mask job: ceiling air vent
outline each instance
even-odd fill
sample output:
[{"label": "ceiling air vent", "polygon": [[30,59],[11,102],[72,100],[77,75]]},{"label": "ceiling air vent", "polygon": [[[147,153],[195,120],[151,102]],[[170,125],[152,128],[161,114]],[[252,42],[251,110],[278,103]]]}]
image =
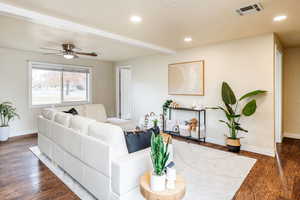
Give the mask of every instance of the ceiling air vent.
[{"label": "ceiling air vent", "polygon": [[256,13],[262,11],[263,9],[262,5],[259,3],[255,4],[254,4],[246,6],[236,10],[237,13],[242,16],[248,14]]}]

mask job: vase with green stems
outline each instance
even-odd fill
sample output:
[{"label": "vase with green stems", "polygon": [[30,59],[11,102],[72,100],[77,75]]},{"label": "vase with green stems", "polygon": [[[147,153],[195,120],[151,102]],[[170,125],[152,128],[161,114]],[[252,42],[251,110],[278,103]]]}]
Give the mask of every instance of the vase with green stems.
[{"label": "vase with green stems", "polygon": [[7,141],[9,137],[10,133],[10,128],[9,124],[13,119],[18,118],[19,118],[19,116],[16,111],[16,109],[12,103],[10,102],[4,102],[0,104],[0,141]]},{"label": "vase with green stems", "polygon": [[169,155],[168,149],[169,141],[165,144],[163,140],[163,137],[159,134],[152,133],[151,142],[151,150],[150,154],[153,167],[153,171],[151,175],[150,182],[150,184],[151,190],[156,191],[161,191],[165,190],[166,178],[165,172],[168,159],[170,154]]},{"label": "vase with green stems", "polygon": [[229,129],[229,133],[227,136],[226,143],[229,151],[235,152],[239,152],[241,144],[240,143],[240,139],[238,135],[239,131],[247,133],[249,132],[246,129],[242,128],[240,121],[241,117],[248,117],[252,115],[256,112],[257,107],[256,100],[253,98],[267,92],[264,90],[256,90],[249,92],[237,99],[235,94],[231,88],[228,83],[224,82],[223,81],[222,86],[221,94],[224,105],[222,106],[213,107],[210,109],[215,109],[222,110],[225,115],[225,120],[219,120],[220,122],[225,124]]}]

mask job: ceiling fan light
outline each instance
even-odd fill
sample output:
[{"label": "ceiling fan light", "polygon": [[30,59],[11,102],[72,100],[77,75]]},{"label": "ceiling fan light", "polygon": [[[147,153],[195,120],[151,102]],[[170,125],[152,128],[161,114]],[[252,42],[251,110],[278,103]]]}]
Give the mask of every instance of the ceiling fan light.
[{"label": "ceiling fan light", "polygon": [[74,57],[74,55],[69,53],[67,54],[65,54],[63,55],[65,59],[73,59]]}]

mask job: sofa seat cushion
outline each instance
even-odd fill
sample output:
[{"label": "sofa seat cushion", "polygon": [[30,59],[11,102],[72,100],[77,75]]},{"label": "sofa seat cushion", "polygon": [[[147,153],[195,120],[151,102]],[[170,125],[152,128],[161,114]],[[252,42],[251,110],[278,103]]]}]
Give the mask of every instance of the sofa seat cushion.
[{"label": "sofa seat cushion", "polygon": [[128,153],[125,140],[123,131],[120,127],[116,126],[106,123],[97,122],[90,125],[89,128],[88,135],[92,137],[96,138],[106,143],[111,147],[111,151],[112,157],[116,157],[124,155],[127,155]]},{"label": "sofa seat cushion", "polygon": [[86,106],[85,104],[86,117],[94,119],[99,122],[105,122],[107,121],[107,117],[105,109],[103,105],[101,104],[87,104]]},{"label": "sofa seat cushion", "polygon": [[70,120],[72,116],[72,115],[65,113],[61,112],[57,112],[54,118],[54,121],[61,125],[65,127],[70,127]]},{"label": "sofa seat cushion", "polygon": [[73,116],[70,123],[70,128],[74,130],[79,133],[83,134],[87,134],[88,133],[88,129],[89,125],[95,122],[96,122],[96,120],[84,117],[78,116]]},{"label": "sofa seat cushion", "polygon": [[131,120],[126,120],[118,118],[109,118],[108,117],[107,122],[120,127],[125,131],[127,131],[134,130],[135,128],[135,123]]},{"label": "sofa seat cushion", "polygon": [[55,115],[58,111],[55,109],[50,108],[46,108],[47,109],[43,109],[41,112],[42,116],[47,119],[49,120],[53,120]]}]

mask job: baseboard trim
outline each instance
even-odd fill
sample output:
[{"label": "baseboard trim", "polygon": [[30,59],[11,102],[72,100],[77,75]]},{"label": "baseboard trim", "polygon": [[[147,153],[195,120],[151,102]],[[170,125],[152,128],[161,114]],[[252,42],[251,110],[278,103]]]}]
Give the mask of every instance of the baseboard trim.
[{"label": "baseboard trim", "polygon": [[38,132],[37,128],[33,128],[35,129],[27,130],[23,130],[13,131],[12,129],[11,133],[10,138],[18,136],[28,135],[31,134],[36,133]]},{"label": "baseboard trim", "polygon": [[28,134],[22,135],[10,137],[9,140],[10,141],[14,141],[28,138],[37,137],[37,133],[32,133]]},{"label": "baseboard trim", "polygon": [[[241,147],[241,150],[247,151],[260,154],[269,156],[274,157],[275,157],[275,151],[271,149],[263,148],[251,145],[247,145],[243,144]],[[206,141],[212,143],[224,146],[226,146],[225,140],[221,140],[213,138],[206,138]]]},{"label": "baseboard trim", "polygon": [[284,135],[283,133],[284,137],[295,139],[300,139],[300,133],[284,133]]}]

